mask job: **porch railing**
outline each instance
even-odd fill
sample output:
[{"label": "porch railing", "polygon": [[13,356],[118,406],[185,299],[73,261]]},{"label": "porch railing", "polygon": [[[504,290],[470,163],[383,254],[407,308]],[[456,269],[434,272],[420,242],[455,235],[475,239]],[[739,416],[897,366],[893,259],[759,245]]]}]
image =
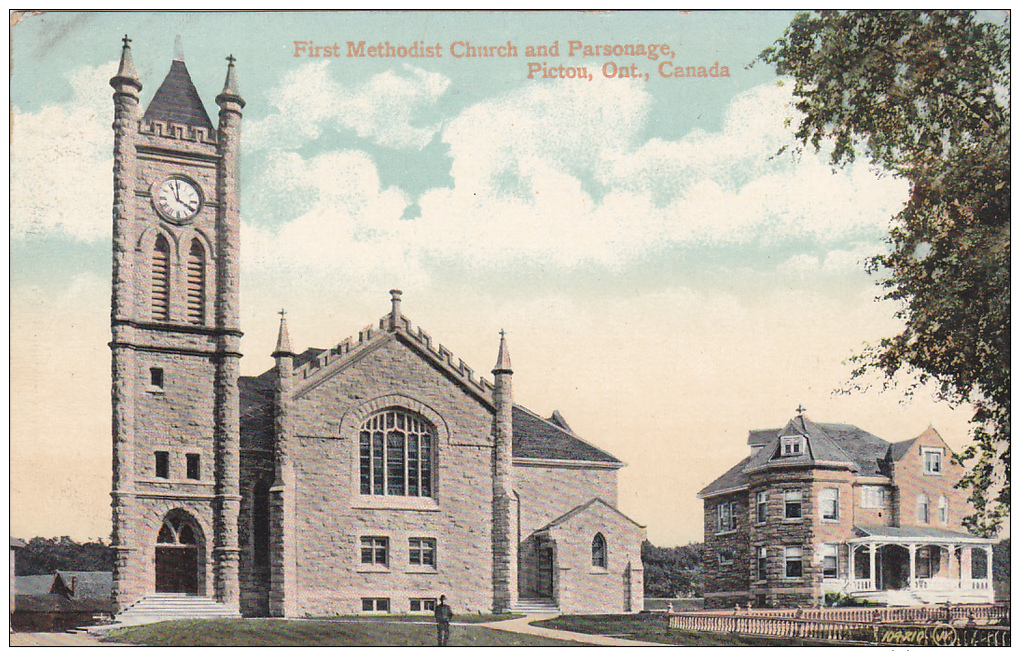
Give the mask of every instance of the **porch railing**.
[{"label": "porch railing", "polygon": [[874,585],[872,579],[868,578],[869,579],[854,579],[852,582],[853,590],[860,592],[869,592],[874,590]]},{"label": "porch railing", "polygon": [[[976,579],[962,579],[942,577],[914,579],[909,589],[918,590],[960,590],[972,592],[990,592],[991,584],[988,578]],[[871,592],[876,590],[873,579],[862,579],[856,578],[848,582],[847,588],[853,593],[864,592]]]}]

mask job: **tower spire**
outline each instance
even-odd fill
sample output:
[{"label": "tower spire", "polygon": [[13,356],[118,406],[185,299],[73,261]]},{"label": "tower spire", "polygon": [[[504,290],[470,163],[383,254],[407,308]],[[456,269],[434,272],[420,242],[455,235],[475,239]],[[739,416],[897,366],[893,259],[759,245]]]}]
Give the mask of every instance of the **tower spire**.
[{"label": "tower spire", "polygon": [[293,356],[293,352],[286,320],[286,314],[284,309],[281,309],[279,313],[281,318],[280,321],[278,336],[276,347],[272,355],[274,357],[278,357],[284,355]]},{"label": "tower spire", "polygon": [[505,336],[505,330],[500,329],[500,339],[499,350],[496,364],[493,370],[493,374],[513,373],[509,354]]},{"label": "tower spire", "polygon": [[143,88],[138,76],[138,74],[134,66],[130,45],[131,39],[126,35],[122,38],[123,44],[120,62],[117,74],[111,80],[111,85],[115,87],[126,84],[134,87],[139,91]]},{"label": "tower spire", "polygon": [[180,35],[176,35],[175,37],[173,59],[175,61],[179,61],[184,62],[184,52],[182,43],[182,39]]},{"label": "tower spire", "polygon": [[224,102],[231,101],[238,103],[242,109],[246,104],[241,97],[237,80],[237,73],[234,63],[236,59],[231,53],[226,59],[228,63],[227,71],[223,89],[216,99],[217,103],[223,106]]}]

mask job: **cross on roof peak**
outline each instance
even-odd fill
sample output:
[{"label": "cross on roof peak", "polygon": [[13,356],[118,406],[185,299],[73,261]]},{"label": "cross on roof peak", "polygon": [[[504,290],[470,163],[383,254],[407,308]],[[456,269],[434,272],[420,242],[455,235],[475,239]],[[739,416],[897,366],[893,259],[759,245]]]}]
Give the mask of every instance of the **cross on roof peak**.
[{"label": "cross on roof peak", "polygon": [[232,66],[236,60],[234,56],[231,54],[225,59],[229,62],[227,63]]},{"label": "cross on roof peak", "polygon": [[285,309],[280,308],[282,309],[277,313],[281,316],[281,320],[285,318],[286,314],[286,313]]},{"label": "cross on roof peak", "polygon": [[799,415],[803,415],[803,413],[807,411],[806,410],[802,405],[798,405],[797,409],[796,410],[798,414]]},{"label": "cross on roof peak", "polygon": [[501,330],[499,331],[501,338],[505,338],[506,330],[501,328]]},{"label": "cross on roof peak", "polygon": [[124,47],[129,47],[129,43],[133,40],[129,38],[127,34],[126,33],[122,40],[124,45]]}]

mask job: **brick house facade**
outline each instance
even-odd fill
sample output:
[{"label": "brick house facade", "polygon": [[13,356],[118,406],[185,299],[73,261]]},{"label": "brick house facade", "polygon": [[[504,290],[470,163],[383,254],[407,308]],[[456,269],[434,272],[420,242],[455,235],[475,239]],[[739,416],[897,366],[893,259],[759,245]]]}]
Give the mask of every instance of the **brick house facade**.
[{"label": "brick house facade", "polygon": [[119,610],[154,592],[181,592],[210,597],[248,616],[291,616],[370,612],[425,612],[443,592],[460,611],[508,612],[523,598],[546,600],[565,612],[623,612],[643,609],[640,549],[645,530],[617,510],[617,458],[579,438],[559,414],[544,418],[514,403],[508,342],[501,337],[491,380],[476,373],[401,314],[401,292],[391,291],[390,311],[375,324],[330,349],[292,350],[286,319],[282,318],[271,369],[256,377],[239,376],[239,138],[243,107],[231,56],[222,93],[218,126],[212,126],[180,53],[143,114],[139,104],[140,83],[126,37],[114,91],[113,384],[113,499],[114,597]]},{"label": "brick house facade", "polygon": [[962,532],[962,520],[967,510],[966,495],[954,487],[964,472],[939,434],[930,428],[916,438],[892,444],[850,425],[816,424],[801,414],[779,429],[751,431],[748,440],[752,453],[698,493],[704,501],[705,555],[703,559],[706,605],[711,608],[740,606],[785,607],[817,605],[826,593],[848,594],[883,603],[914,603],[956,601],[988,601],[993,598],[989,576],[991,542]]}]

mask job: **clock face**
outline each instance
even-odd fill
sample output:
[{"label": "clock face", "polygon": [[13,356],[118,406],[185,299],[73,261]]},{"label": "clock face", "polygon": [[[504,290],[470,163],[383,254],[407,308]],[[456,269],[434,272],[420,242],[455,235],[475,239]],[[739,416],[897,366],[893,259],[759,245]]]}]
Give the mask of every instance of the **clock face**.
[{"label": "clock face", "polygon": [[188,180],[177,177],[173,177],[163,182],[159,187],[154,197],[155,206],[160,214],[169,221],[178,224],[189,222],[197,214],[201,207],[202,201],[201,195],[197,187]]}]

